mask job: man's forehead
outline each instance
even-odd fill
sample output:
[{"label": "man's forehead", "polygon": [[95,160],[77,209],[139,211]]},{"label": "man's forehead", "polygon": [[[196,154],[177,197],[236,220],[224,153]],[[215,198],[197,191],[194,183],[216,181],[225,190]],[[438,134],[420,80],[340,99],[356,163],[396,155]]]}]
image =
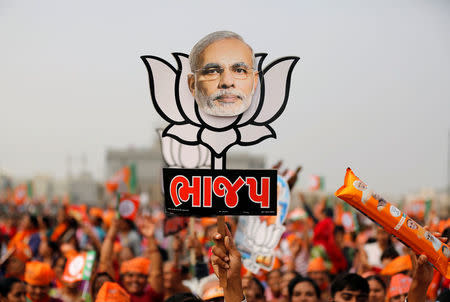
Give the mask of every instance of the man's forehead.
[{"label": "man's forehead", "polygon": [[207,46],[202,52],[199,57],[199,67],[209,63],[230,64],[240,63],[242,62],[252,66],[253,60],[253,53],[251,49],[247,44],[240,40],[235,38],[229,38],[216,41]]}]

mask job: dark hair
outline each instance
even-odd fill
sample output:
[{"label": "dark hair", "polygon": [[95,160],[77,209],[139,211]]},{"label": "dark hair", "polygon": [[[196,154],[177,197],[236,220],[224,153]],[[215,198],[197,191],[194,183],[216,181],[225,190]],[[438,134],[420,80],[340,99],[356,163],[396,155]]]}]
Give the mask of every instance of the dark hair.
[{"label": "dark hair", "polygon": [[165,302],[202,302],[203,300],[191,293],[177,293],[179,294],[175,294],[166,299]]},{"label": "dark hair", "polygon": [[39,228],[39,223],[37,217],[37,216],[29,214],[30,223],[32,224],[32,227],[36,229],[37,228]]},{"label": "dark hair", "polygon": [[339,225],[335,226],[334,229],[333,234],[335,235],[340,232],[341,233],[345,233],[345,228],[343,226]]},{"label": "dark hair", "polygon": [[378,282],[382,287],[385,293],[387,289],[387,288],[385,283],[381,277],[377,275],[372,275],[366,278],[367,282],[368,281],[374,280]]},{"label": "dark hair", "polygon": [[298,275],[290,281],[288,287],[289,299],[291,302],[292,298],[293,292],[296,285],[303,282],[307,282],[311,284],[313,287],[317,298],[320,299],[320,289],[318,285],[310,278],[306,277],[301,277],[303,276]]},{"label": "dark hair", "polygon": [[442,233],[442,237],[447,237],[448,240],[450,240],[450,227],[448,227],[444,229]]},{"label": "dark hair", "polygon": [[334,216],[334,212],[332,208],[328,207],[327,206],[324,210],[324,215],[325,213],[326,217],[328,217],[332,218]]},{"label": "dark hair", "polygon": [[395,247],[391,245],[392,246],[388,246],[383,252],[381,256],[381,260],[388,259],[394,259],[398,257],[399,255],[399,254],[395,248]]},{"label": "dark hair", "polygon": [[0,296],[5,297],[9,294],[12,288],[15,283],[22,283],[22,281],[18,279],[13,277],[8,277],[10,278],[4,278],[0,279]]},{"label": "dark hair", "polygon": [[252,277],[251,280],[252,281],[256,284],[261,293],[264,295],[264,292],[265,290],[263,285],[256,277]]},{"label": "dark hair", "polygon": [[339,291],[346,289],[354,291],[360,291],[363,293],[369,294],[370,289],[369,288],[368,281],[357,274],[350,273],[340,275],[335,279],[331,285],[331,297],[334,298],[335,294]]}]

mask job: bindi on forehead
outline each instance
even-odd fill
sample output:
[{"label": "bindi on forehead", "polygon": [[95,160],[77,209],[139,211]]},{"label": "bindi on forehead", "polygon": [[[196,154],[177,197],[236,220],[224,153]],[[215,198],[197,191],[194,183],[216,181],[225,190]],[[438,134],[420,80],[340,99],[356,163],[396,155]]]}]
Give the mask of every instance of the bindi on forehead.
[{"label": "bindi on forehead", "polygon": [[199,58],[198,66],[199,68],[203,67],[207,64],[213,63],[221,65],[233,65],[237,63],[242,63],[248,66],[252,67],[253,59],[251,50],[249,46],[243,42],[237,39],[231,38],[233,39],[225,39],[214,42],[204,49]]}]

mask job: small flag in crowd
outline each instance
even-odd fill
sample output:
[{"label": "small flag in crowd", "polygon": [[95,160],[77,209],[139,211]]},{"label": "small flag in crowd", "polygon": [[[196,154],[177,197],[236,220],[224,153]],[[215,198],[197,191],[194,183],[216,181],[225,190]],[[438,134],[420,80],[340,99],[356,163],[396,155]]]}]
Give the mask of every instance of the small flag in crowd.
[{"label": "small flag in crowd", "polygon": [[121,193],[123,194],[119,194],[119,201],[118,210],[120,217],[131,220],[134,220],[138,211],[139,207],[140,200],[139,199],[139,195],[134,195],[126,193]]},{"label": "small flag in crowd", "polygon": [[325,183],[324,181],[324,177],[323,177],[316,175],[312,175],[310,176],[309,189],[310,191],[314,191],[323,190],[324,188]]},{"label": "small flag in crowd", "polygon": [[64,272],[62,280],[69,283],[72,283],[83,280],[89,280],[91,276],[94,262],[95,260],[95,251],[89,251],[83,253],[77,254],[72,257],[67,261]]},{"label": "small flag in crowd", "polygon": [[106,183],[106,187],[109,192],[116,192],[120,188],[125,185],[130,193],[135,194],[137,186],[137,177],[136,168],[135,164],[131,164],[123,167],[112,176]]}]

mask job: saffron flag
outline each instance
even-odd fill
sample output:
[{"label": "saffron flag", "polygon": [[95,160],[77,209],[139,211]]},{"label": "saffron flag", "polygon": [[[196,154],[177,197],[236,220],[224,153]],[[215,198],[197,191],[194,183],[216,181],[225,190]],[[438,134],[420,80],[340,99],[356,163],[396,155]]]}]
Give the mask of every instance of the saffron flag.
[{"label": "saffron flag", "polygon": [[135,164],[131,164],[123,167],[112,176],[106,183],[106,187],[109,192],[116,192],[121,186],[126,185],[127,189],[130,193],[135,194],[136,192],[137,183],[136,168]]},{"label": "saffron flag", "polygon": [[83,205],[71,205],[67,207],[67,214],[72,217],[76,219],[78,221],[86,221],[88,220],[87,213],[87,207],[84,203]]},{"label": "saffron flag", "polygon": [[17,186],[14,191],[14,200],[16,204],[17,205],[21,205],[24,203],[25,199],[27,196],[27,186],[24,184]]},{"label": "saffron flag", "polygon": [[123,194],[119,194],[119,200],[118,211],[120,215],[120,217],[131,220],[134,220],[138,211],[139,207],[140,199],[139,195],[134,195],[126,193],[121,193]]}]

